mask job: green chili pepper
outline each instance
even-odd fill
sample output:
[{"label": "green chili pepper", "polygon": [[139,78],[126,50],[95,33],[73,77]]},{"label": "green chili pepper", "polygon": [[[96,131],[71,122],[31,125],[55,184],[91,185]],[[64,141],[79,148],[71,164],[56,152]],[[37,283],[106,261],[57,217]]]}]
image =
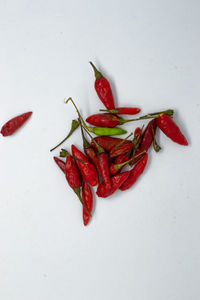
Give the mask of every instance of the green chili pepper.
[{"label": "green chili pepper", "polygon": [[78,115],[82,122],[84,126],[88,131],[100,136],[120,135],[127,133],[127,131],[123,129],[117,127],[113,128],[105,127],[88,127],[85,122],[78,109],[72,98],[71,97],[66,100],[65,99],[65,103],[69,103],[67,102],[71,101],[75,108],[78,114]]}]

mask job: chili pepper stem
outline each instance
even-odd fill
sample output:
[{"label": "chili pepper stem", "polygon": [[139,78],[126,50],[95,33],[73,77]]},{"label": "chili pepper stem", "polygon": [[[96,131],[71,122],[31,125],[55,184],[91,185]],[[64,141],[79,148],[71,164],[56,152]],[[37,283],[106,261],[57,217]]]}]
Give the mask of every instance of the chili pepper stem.
[{"label": "chili pepper stem", "polygon": [[94,71],[96,80],[97,80],[103,77],[103,76],[97,69],[94,64],[90,61],[91,62],[89,62],[92,67]]},{"label": "chili pepper stem", "polygon": [[91,218],[92,215],[91,214],[86,207],[83,201],[82,200],[80,193],[80,187],[75,188],[73,189],[76,194],[78,197],[84,208],[90,216]]},{"label": "chili pepper stem", "polygon": [[114,167],[116,171],[117,171],[123,167],[125,165],[129,163],[135,159],[136,157],[140,156],[145,153],[146,153],[146,150],[144,150],[144,151],[135,156],[136,155],[131,156],[133,157],[127,161],[124,162],[120,164],[115,164]]},{"label": "chili pepper stem", "polygon": [[52,152],[53,151],[65,142],[72,134],[78,127],[80,123],[78,121],[74,120],[72,122],[71,128],[67,136],[58,144],[50,150]]},{"label": "chili pepper stem", "polygon": [[151,125],[153,137],[153,147],[156,152],[158,152],[162,149],[158,143],[157,142],[155,136],[155,132],[153,128],[152,123]]},{"label": "chili pepper stem", "polygon": [[83,128],[90,137],[95,144],[97,148],[97,150],[100,154],[101,153],[105,152],[103,148],[104,147],[101,147],[91,135],[87,130],[87,129],[82,126],[82,125],[81,123],[81,128]]},{"label": "chili pepper stem", "polygon": [[163,113],[169,116],[173,116],[173,112],[175,112],[171,109],[167,110],[160,112],[153,113],[142,116],[141,117],[127,120],[120,118],[120,125],[121,125],[128,122],[136,121],[146,119],[155,118],[159,117],[161,113]]},{"label": "chili pepper stem", "polygon": [[133,133],[130,133],[126,138],[119,142],[120,143],[116,145],[111,151],[115,150],[116,149],[124,143],[129,137],[133,135]]},{"label": "chili pepper stem", "polygon": [[60,157],[66,157],[70,155],[71,155],[73,159],[78,161],[84,164],[88,164],[88,162],[83,161],[78,158],[77,158],[69,153],[67,150],[63,149],[61,149],[60,153]]}]

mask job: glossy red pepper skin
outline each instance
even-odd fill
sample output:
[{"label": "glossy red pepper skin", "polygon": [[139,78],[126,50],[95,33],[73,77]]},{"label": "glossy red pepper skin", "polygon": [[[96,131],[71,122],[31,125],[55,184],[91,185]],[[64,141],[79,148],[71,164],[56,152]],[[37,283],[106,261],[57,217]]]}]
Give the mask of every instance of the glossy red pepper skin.
[{"label": "glossy red pepper skin", "polygon": [[129,175],[128,177],[121,186],[120,189],[122,191],[123,191],[130,188],[137,180],[139,177],[143,172],[147,163],[148,159],[148,155],[146,152],[145,154],[139,162],[135,165],[133,169],[129,171]]},{"label": "glossy red pepper skin", "polygon": [[[110,152],[112,149],[113,148],[119,144],[119,143],[123,141],[123,139],[117,138],[106,136],[97,136],[99,137],[95,137],[95,140],[106,152]],[[97,148],[93,140],[92,142],[91,140],[91,145],[96,151],[97,149]],[[127,140],[122,144],[131,144],[131,141]]]},{"label": "glossy red pepper skin", "polygon": [[94,126],[109,127],[114,127],[120,124],[120,118],[113,114],[109,113],[98,113],[100,114],[95,114],[88,117],[86,120],[88,123]]},{"label": "glossy red pepper skin", "polygon": [[[114,109],[108,110],[107,111],[113,114],[114,114],[123,115],[121,114],[133,115],[138,114],[141,110],[140,108],[132,107],[119,107]],[[106,110],[102,110],[100,111],[104,111]]]},{"label": "glossy red pepper skin", "polygon": [[118,147],[117,148],[113,148],[110,152],[110,157],[112,158],[120,155],[125,154],[133,149],[134,146],[133,143],[129,142],[131,143],[124,143]]},{"label": "glossy red pepper skin", "polygon": [[64,174],[65,172],[65,162],[56,157],[54,157],[54,160],[58,166],[63,172]]},{"label": "glossy red pepper skin", "polygon": [[129,175],[129,172],[123,172],[121,173],[120,173],[111,177],[111,188],[109,188],[103,181],[98,187],[96,193],[99,197],[101,197],[105,198],[111,195],[125,182]]},{"label": "glossy red pepper skin", "polygon": [[85,164],[81,162],[76,160],[76,163],[81,173],[81,174],[85,181],[86,181],[92,186],[94,186],[98,184],[98,176],[96,168],[94,166],[83,153],[79,150],[73,145],[71,147],[73,156],[85,162],[87,162],[87,164]]},{"label": "glossy red pepper skin", "polygon": [[100,174],[102,178],[104,183],[110,188],[111,186],[110,174],[109,169],[109,158],[107,153],[104,152],[100,153],[97,157],[97,167]]},{"label": "glossy red pepper skin", "polygon": [[117,174],[123,167],[117,170],[115,169],[115,165],[118,164],[120,164],[129,160],[130,156],[131,155],[127,153],[125,154],[124,154],[117,156],[113,163],[111,163],[110,168],[110,174],[113,175]]},{"label": "glossy red pepper skin", "polygon": [[[91,189],[89,185],[85,180],[82,187],[82,200],[86,207],[90,213],[92,212],[93,204],[93,197]],[[87,225],[90,219],[90,216],[83,206],[83,222],[85,226]]]},{"label": "glossy red pepper skin", "polygon": [[176,123],[173,120],[170,116],[166,115],[163,112],[156,120],[158,126],[164,133],[167,136],[173,141],[181,145],[183,145],[187,146],[188,144],[187,140],[180,130]]},{"label": "glossy red pepper skin", "polygon": [[23,114],[22,114],[11,119],[7,122],[5,123],[1,129],[1,134],[4,136],[9,136],[13,134],[16,131],[28,120],[32,113],[33,112],[27,112]]},{"label": "glossy red pepper skin", "polygon": [[84,151],[87,156],[92,162],[96,167],[97,163],[97,155],[93,147],[87,147],[89,148],[84,148]]},{"label": "glossy red pepper skin", "polygon": [[68,183],[72,189],[74,189],[80,187],[81,187],[81,179],[78,171],[71,155],[68,155],[66,159],[65,170],[65,176]]}]

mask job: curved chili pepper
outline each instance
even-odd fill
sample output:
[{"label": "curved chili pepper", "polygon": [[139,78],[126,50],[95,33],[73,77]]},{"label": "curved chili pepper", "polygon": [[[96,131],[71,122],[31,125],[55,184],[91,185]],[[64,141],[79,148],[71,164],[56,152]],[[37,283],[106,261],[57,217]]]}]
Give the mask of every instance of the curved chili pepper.
[{"label": "curved chili pepper", "polygon": [[121,135],[126,133],[127,131],[121,128],[115,127],[116,128],[102,127],[97,127],[99,126],[93,127],[88,127],[85,122],[78,109],[76,105],[71,97],[70,97],[64,102],[67,103],[70,101],[71,101],[75,108],[78,114],[78,115],[82,122],[84,126],[88,131],[100,136],[105,135],[103,136],[114,135]]},{"label": "curved chili pepper", "polygon": [[65,173],[65,162],[56,157],[54,157],[54,160],[60,169]]},{"label": "curved chili pepper", "polygon": [[11,135],[21,127],[29,118],[32,114],[32,112],[27,112],[23,114],[22,114],[11,119],[7,122],[5,123],[1,129],[1,134],[4,136],[9,136]]},{"label": "curved chili pepper", "polygon": [[[95,114],[90,116],[85,120],[92,125],[97,126],[105,127],[106,125],[106,128],[112,128],[118,125],[122,125],[125,123],[140,120],[158,117],[160,116],[160,113],[155,113],[142,116],[136,119],[124,119],[110,113],[98,113],[100,114]],[[173,112],[172,110],[168,110],[164,112],[167,114],[172,116]]]},{"label": "curved chili pepper", "polygon": [[[106,136],[98,136],[100,137],[95,137],[94,140],[107,152],[109,152],[120,143],[124,140],[123,139],[117,138]],[[91,145],[96,151],[97,149],[96,145],[93,140],[91,141]],[[125,140],[123,144],[131,144],[131,141],[129,140]]]},{"label": "curved chili pepper", "polygon": [[124,172],[120,173],[111,177],[111,187],[108,187],[103,181],[98,187],[96,193],[99,197],[103,197],[103,198],[107,197],[111,195],[125,182],[129,175],[129,172]]},{"label": "curved chili pepper", "polygon": [[[82,187],[82,198],[83,202],[87,208],[87,209],[90,213],[92,212],[93,202],[93,197],[91,189],[89,185],[85,180]],[[85,226],[87,225],[90,219],[90,215],[88,213],[83,206],[83,222]]]},{"label": "curved chili pepper", "polygon": [[156,120],[158,126],[164,133],[167,136],[173,141],[181,145],[188,145],[187,139],[185,137],[182,133],[177,125],[173,120],[172,118],[167,115],[166,116],[163,112]]},{"label": "curved chili pepper", "polygon": [[141,110],[140,108],[132,107],[121,107],[117,108],[108,110],[100,109],[100,111],[104,111],[109,112],[112,114],[116,114],[120,115],[122,114],[133,115],[138,114]]},{"label": "curved chili pepper", "polygon": [[88,158],[79,150],[73,145],[71,147],[73,156],[85,162],[87,162],[87,164],[85,164],[79,161],[76,161],[76,163],[80,171],[82,176],[90,185],[94,186],[98,184],[98,175],[96,169],[93,164],[89,162]]},{"label": "curved chili pepper", "polygon": [[127,153],[123,154],[116,157],[113,163],[111,163],[110,168],[110,174],[113,175],[117,174],[122,168],[123,167],[119,168],[114,167],[119,164],[123,163],[129,160],[130,156],[130,152]]},{"label": "curved chili pepper", "polygon": [[95,89],[100,99],[107,109],[113,109],[115,108],[113,94],[112,96],[112,91],[110,85],[108,81],[96,68],[92,62],[90,62],[91,65],[94,71],[96,80],[95,81]]},{"label": "curved chili pepper", "polygon": [[133,169],[129,171],[129,175],[122,185],[121,184],[120,190],[123,191],[131,187],[136,181],[143,172],[147,163],[148,158],[148,154],[146,152],[145,154],[139,162],[135,165]]}]

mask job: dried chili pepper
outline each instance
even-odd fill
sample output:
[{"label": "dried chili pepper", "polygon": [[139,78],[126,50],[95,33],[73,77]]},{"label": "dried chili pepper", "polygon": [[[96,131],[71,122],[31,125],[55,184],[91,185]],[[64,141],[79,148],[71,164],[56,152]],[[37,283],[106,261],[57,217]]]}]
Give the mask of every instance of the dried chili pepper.
[{"label": "dried chili pepper", "polygon": [[[89,185],[86,181],[83,182],[82,191],[82,200],[85,205],[90,213],[92,212],[93,202],[93,197],[91,189]],[[83,206],[83,222],[85,226],[87,225],[90,219],[90,216]]]},{"label": "dried chili pepper", "polygon": [[83,206],[88,213],[90,215],[91,215],[87,208],[82,200],[80,193],[81,181],[81,179],[78,171],[72,157],[68,152],[67,154],[65,166],[65,176],[68,183],[70,187],[71,187],[78,197]]},{"label": "dried chili pepper", "polygon": [[130,156],[130,154],[131,150],[130,152],[123,154],[120,155],[116,157],[113,163],[111,163],[110,168],[110,174],[113,175],[117,174],[122,168],[123,167],[116,168],[116,165],[121,164],[129,160]]},{"label": "dried chili pepper", "polygon": [[[105,136],[97,136],[99,137],[95,137],[94,140],[107,152],[109,152],[116,146],[121,142],[123,141],[123,139],[113,137]],[[97,150],[96,146],[93,140],[91,142],[91,146],[95,149]],[[131,144],[131,141],[129,140],[124,141],[124,144]]]},{"label": "dried chili pepper", "polygon": [[138,114],[141,110],[140,108],[132,107],[121,107],[117,108],[108,110],[100,109],[100,111],[110,112],[112,114],[116,114],[120,115],[122,114],[133,115]]},{"label": "dried chili pepper", "polygon": [[84,151],[88,158],[92,161],[95,166],[97,165],[97,154],[93,147],[90,144],[86,138],[83,132],[83,129],[81,125],[81,132],[82,136],[83,144]]},{"label": "dried chili pepper", "polygon": [[88,158],[79,150],[73,145],[71,147],[73,156],[87,163],[88,164],[85,164],[79,161],[76,161],[76,163],[80,171],[82,176],[90,185],[94,186],[98,184],[98,176],[97,171],[93,164],[89,162]]},{"label": "dried chili pepper", "polygon": [[73,133],[79,126],[79,122],[76,120],[72,120],[71,128],[68,134],[60,143],[50,150],[51,151],[55,150],[57,148],[65,142]]},{"label": "dried chili pepper", "polygon": [[173,120],[172,118],[167,115],[163,113],[156,119],[156,122],[158,126],[164,133],[167,136],[173,141],[181,145],[188,145],[187,139],[185,137],[182,133],[177,125]]},{"label": "dried chili pepper", "polygon": [[60,169],[65,173],[65,162],[56,157],[54,157],[54,160]]},{"label": "dried chili pepper", "polygon": [[125,190],[131,187],[136,181],[143,172],[147,163],[148,158],[148,154],[146,152],[145,154],[141,159],[134,167],[133,169],[129,171],[129,175],[122,185],[121,184],[120,190],[124,191]]},{"label": "dried chili pepper", "polygon": [[111,177],[111,187],[108,187],[103,181],[98,187],[96,193],[99,197],[103,197],[103,198],[107,197],[111,195],[125,182],[129,175],[129,172],[124,172],[117,174]]},{"label": "dried chili pepper", "polygon": [[90,63],[94,71],[96,80],[95,81],[95,89],[100,99],[107,109],[113,109],[115,108],[113,95],[112,92],[110,85],[108,81],[97,69],[91,61]]},{"label": "dried chili pepper", "polygon": [[1,134],[4,136],[9,136],[13,134],[15,132],[27,121],[32,114],[32,112],[26,112],[9,120],[9,121],[5,123],[1,129]]},{"label": "dried chili pepper", "polygon": [[133,143],[125,143],[127,144],[123,144],[121,145],[117,148],[111,150],[110,153],[110,157],[112,158],[120,155],[125,154],[133,149],[134,146]]},{"label": "dried chili pepper", "polygon": [[66,100],[65,99],[65,103],[69,103],[67,102],[71,101],[75,108],[78,114],[78,115],[82,122],[84,126],[88,131],[100,136],[117,135],[121,135],[126,133],[127,131],[123,129],[116,127],[115,128],[103,127],[95,126],[97,127],[88,127],[85,122],[80,113],[72,98],[71,97]]},{"label": "dried chili pepper", "polygon": [[[128,119],[128,120],[117,116],[110,113],[98,113],[100,114],[95,114],[88,117],[86,120],[91,125],[104,127],[113,128],[118,125],[122,125],[125,123],[140,120],[158,117],[161,114],[159,113],[154,113],[139,117],[140,118]],[[172,115],[174,111],[170,110],[166,110],[168,111],[164,111],[165,114]]]}]

